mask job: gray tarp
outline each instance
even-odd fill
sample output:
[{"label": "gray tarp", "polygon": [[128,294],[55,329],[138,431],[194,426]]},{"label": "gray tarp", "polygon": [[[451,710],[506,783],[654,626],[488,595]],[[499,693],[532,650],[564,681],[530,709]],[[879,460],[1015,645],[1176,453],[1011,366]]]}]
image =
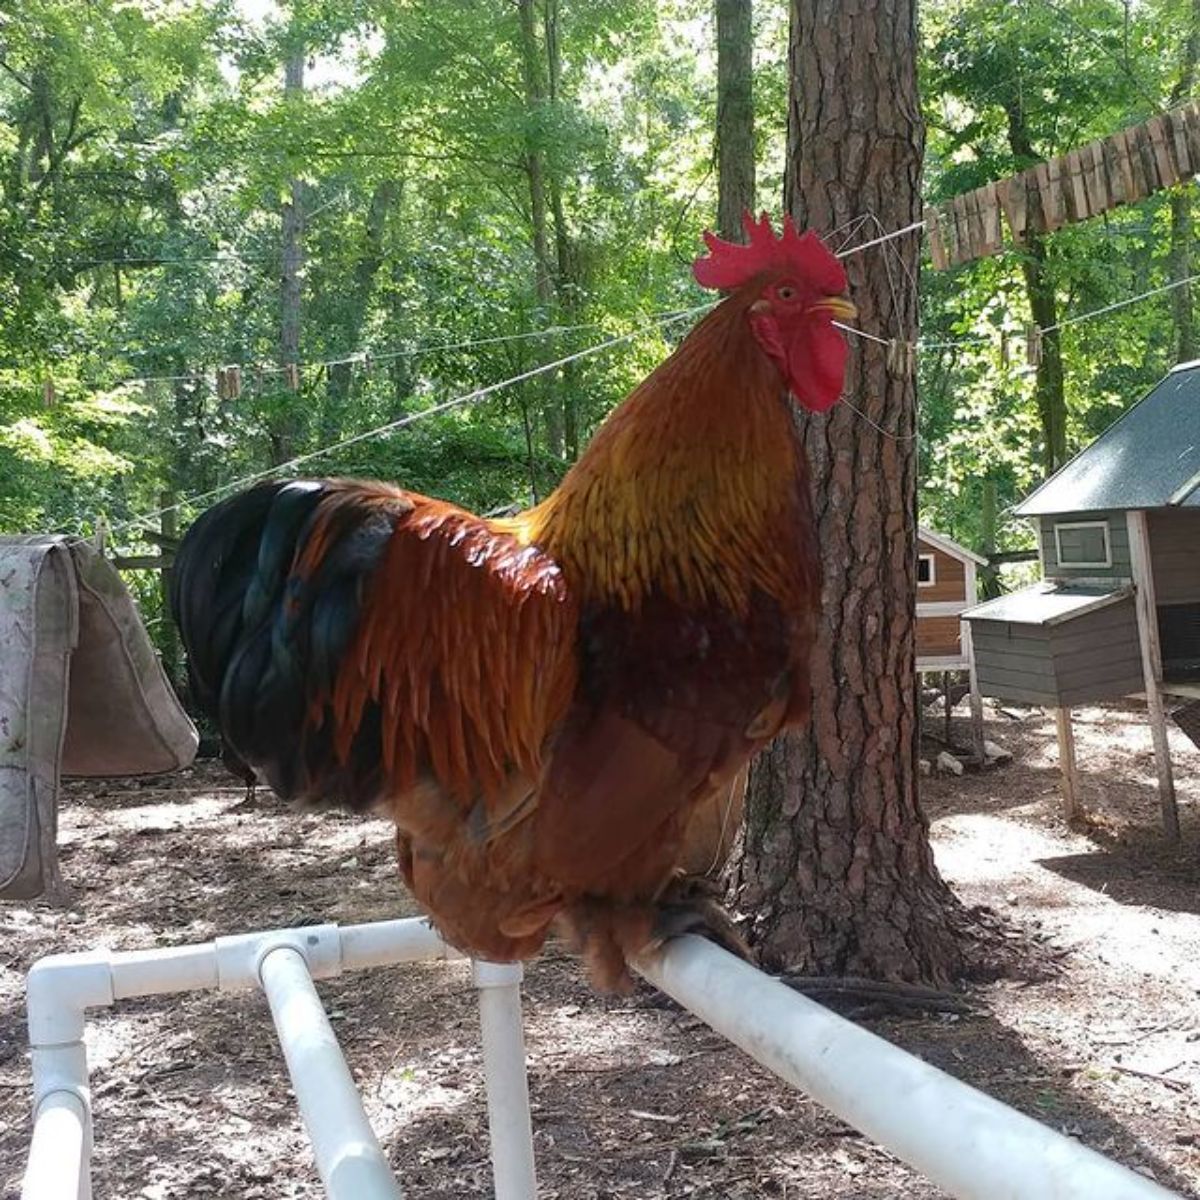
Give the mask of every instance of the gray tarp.
[{"label": "gray tarp", "polygon": [[129,595],[115,569],[87,543],[59,537],[0,537],[0,899],[35,897],[56,882],[56,803],[60,775],[96,776],[161,773],[187,765],[194,756],[198,737],[167,681]]}]

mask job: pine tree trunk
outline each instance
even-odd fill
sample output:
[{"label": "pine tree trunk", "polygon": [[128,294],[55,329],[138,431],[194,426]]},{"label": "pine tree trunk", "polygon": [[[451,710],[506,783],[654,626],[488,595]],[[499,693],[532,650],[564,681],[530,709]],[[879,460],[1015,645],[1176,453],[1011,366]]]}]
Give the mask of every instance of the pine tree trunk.
[{"label": "pine tree trunk", "polygon": [[753,211],[755,200],[755,140],[752,84],[753,52],[752,0],[716,0],[717,59],[718,67],[717,95],[718,229],[724,239],[740,242],[744,240],[741,222],[743,211]]},{"label": "pine tree trunk", "polygon": [[[915,662],[915,386],[912,377],[888,373],[883,346],[854,340],[845,395],[866,418],[842,403],[827,416],[807,415],[800,423],[810,462],[825,578],[823,622],[814,656],[814,714],[809,731],[780,738],[757,760],[752,771],[742,856],[733,868],[737,907],[751,917],[751,936],[769,967],[941,982],[961,972],[966,915],[936,871],[917,794],[917,722]],[[792,0],[790,146],[785,202],[800,226],[826,230],[868,213],[893,230],[919,217],[923,129],[916,89],[915,0],[865,0],[847,7],[816,0]],[[908,340],[917,335],[917,296],[909,286],[892,293],[878,250],[847,259],[851,293],[864,328]],[[915,278],[919,240],[911,235],[891,243]]]}]

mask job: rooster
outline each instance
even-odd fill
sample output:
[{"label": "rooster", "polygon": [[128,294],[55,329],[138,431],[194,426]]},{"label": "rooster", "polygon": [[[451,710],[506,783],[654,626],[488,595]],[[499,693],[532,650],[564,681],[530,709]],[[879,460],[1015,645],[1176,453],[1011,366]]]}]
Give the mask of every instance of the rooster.
[{"label": "rooster", "polygon": [[703,807],[726,803],[735,778],[751,756],[784,728],[806,721],[810,704],[809,656],[819,609],[820,573],[806,461],[788,397],[814,412],[831,408],[842,389],[847,346],[833,321],[854,315],[841,265],[815,235],[747,216],[745,246],[704,234],[709,253],[693,266],[699,284],[730,293],[607,419],[559,487],[542,503],[509,519],[486,520],[449,503],[380,483],[343,480],[268,482],[219,503],[192,525],[176,557],[171,597],[196,695],[235,752],[284,798],[383,810],[395,822],[400,869],[406,884],[448,942],[477,957],[508,962],[535,956],[553,928],[582,953],[598,988],[628,989],[627,961],[672,934],[713,921],[678,882],[690,819]]}]

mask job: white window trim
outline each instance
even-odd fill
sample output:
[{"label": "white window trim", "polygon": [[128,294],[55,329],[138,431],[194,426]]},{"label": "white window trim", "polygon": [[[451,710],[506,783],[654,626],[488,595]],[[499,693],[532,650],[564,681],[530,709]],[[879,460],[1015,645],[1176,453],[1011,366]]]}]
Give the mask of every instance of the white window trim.
[{"label": "white window trim", "polygon": [[[1056,559],[1058,567],[1069,569],[1082,569],[1092,567],[1112,567],[1111,539],[1108,520],[1095,521],[1054,523]],[[1105,555],[1104,560],[1064,561],[1061,545],[1060,530],[1099,529],[1103,530]]]},{"label": "white window trim", "polygon": [[[922,588],[935,586],[937,581],[936,576],[936,554],[932,553],[918,553],[918,587]],[[929,579],[922,581],[919,577],[919,566],[920,560],[929,560]]]}]

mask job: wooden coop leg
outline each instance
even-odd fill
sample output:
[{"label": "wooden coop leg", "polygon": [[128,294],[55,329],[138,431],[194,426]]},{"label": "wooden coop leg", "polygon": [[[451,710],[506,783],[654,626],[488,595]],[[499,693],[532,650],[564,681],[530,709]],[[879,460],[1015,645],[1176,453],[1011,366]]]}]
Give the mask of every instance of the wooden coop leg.
[{"label": "wooden coop leg", "polygon": [[944,740],[948,748],[952,751],[951,728],[952,722],[953,700],[951,689],[951,673],[947,671],[942,671],[942,678],[944,713]]},{"label": "wooden coop leg", "polygon": [[1150,564],[1147,514],[1143,511],[1131,511],[1126,514],[1130,540],[1131,562],[1135,588],[1135,603],[1147,706],[1155,754],[1163,828],[1167,839],[1179,840],[1179,822],[1167,731],[1166,718],[1160,683],[1162,675],[1155,589]]},{"label": "wooden coop leg", "polygon": [[1081,815],[1082,810],[1080,805],[1071,709],[1067,707],[1053,709],[1056,725],[1064,804],[1064,815],[1068,823]]},{"label": "wooden coop leg", "polygon": [[969,699],[970,705],[973,749],[979,766],[984,768],[986,761],[982,698],[979,686],[971,637],[970,624],[964,620],[961,624],[962,645],[968,660]]}]

